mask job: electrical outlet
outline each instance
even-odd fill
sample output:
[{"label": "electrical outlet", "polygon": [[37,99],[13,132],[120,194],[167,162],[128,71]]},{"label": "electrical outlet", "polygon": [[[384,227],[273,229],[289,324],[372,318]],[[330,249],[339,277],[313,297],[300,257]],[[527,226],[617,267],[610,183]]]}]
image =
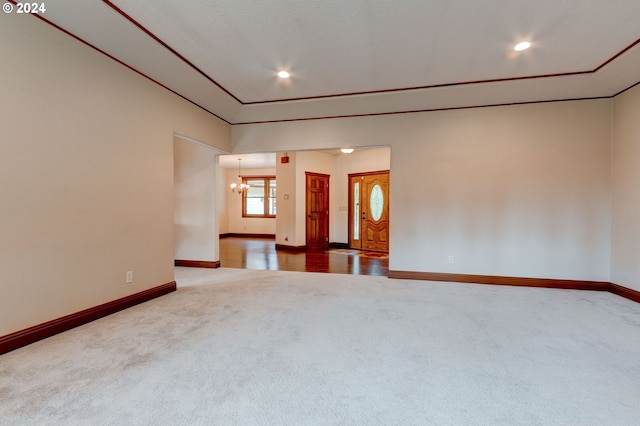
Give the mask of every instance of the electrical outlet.
[{"label": "electrical outlet", "polygon": [[449,264],[453,264],[455,263],[455,259],[453,255],[449,255],[448,258],[448,262]]},{"label": "electrical outlet", "polygon": [[126,283],[128,284],[133,282],[133,271],[127,271],[126,274]]}]

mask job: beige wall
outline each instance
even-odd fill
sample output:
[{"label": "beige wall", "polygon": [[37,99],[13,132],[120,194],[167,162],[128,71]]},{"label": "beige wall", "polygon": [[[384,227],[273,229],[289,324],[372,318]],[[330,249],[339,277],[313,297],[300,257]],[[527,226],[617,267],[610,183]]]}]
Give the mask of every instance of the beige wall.
[{"label": "beige wall", "polygon": [[308,151],[288,152],[289,162],[285,164],[279,162],[284,153],[278,153],[276,166],[278,187],[277,194],[278,209],[276,220],[276,243],[289,246],[306,246],[306,172],[312,172],[330,175],[330,209],[332,201],[331,177],[333,173],[333,155],[325,153]]},{"label": "beige wall", "polygon": [[297,204],[296,187],[296,164],[297,152],[288,152],[289,163],[281,163],[281,159],[285,153],[276,153],[277,196],[276,235],[276,244],[294,246],[296,241],[296,208]]},{"label": "beige wall", "polygon": [[[424,271],[571,279],[608,280],[610,264],[610,170],[611,100],[590,100],[381,116],[233,126],[234,151],[239,153],[275,150],[336,148],[342,146],[391,146],[391,225],[390,269]],[[454,264],[448,264],[448,256],[454,256]]]},{"label": "beige wall", "polygon": [[182,260],[215,261],[219,260],[218,249],[218,234],[217,201],[218,189],[216,185],[218,170],[217,160],[218,152],[209,146],[180,138],[175,136],[174,141],[174,258]]},{"label": "beige wall", "polygon": [[[173,280],[173,144],[174,132],[230,151],[230,126],[207,113],[34,17],[11,14],[0,17],[0,46],[0,200],[0,267],[2,271],[0,307],[0,336],[132,294]],[[125,272],[134,271],[134,283],[125,285]]]},{"label": "beige wall", "polygon": [[227,186],[227,169],[218,166],[217,171],[217,177],[216,181],[218,185],[217,192],[217,196],[218,230],[219,234],[225,234],[229,233],[228,195]]},{"label": "beige wall", "polygon": [[[263,234],[276,234],[276,222],[275,218],[254,218],[242,217],[242,199],[239,194],[231,192],[230,187],[230,183],[238,181],[238,170],[228,169],[225,172],[226,182],[224,186],[221,190],[225,192],[227,211],[226,211],[228,223],[228,233]],[[242,176],[276,176],[276,168],[264,168],[246,169],[242,168]]]},{"label": "beige wall", "polygon": [[612,190],[612,240],[611,244],[612,252],[611,279],[614,283],[635,289],[640,291],[640,85],[616,97],[613,103],[613,130],[612,163],[613,167]]}]

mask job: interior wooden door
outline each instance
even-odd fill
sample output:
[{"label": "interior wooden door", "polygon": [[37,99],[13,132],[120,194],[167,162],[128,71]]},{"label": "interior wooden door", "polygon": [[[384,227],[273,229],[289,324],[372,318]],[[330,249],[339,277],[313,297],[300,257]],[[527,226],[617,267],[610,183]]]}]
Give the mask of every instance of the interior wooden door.
[{"label": "interior wooden door", "polygon": [[306,172],[306,242],[307,250],[324,250],[328,249],[329,229],[329,175],[320,174],[318,173]]},{"label": "interior wooden door", "polygon": [[381,172],[375,172],[349,175],[349,182],[350,186],[349,193],[349,243],[351,248],[389,252],[389,171]]}]

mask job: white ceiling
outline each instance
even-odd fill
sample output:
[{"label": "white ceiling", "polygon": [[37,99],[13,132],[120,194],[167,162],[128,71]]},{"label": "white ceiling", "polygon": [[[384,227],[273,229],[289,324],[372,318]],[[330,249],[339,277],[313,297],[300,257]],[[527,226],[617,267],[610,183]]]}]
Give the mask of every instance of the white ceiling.
[{"label": "white ceiling", "polygon": [[[218,1],[138,0],[66,0],[49,6],[43,17],[232,124],[439,109],[611,96],[640,82],[640,0],[304,0]],[[517,54],[510,48],[525,38],[533,42],[532,49]],[[293,76],[288,80],[277,79],[275,73],[284,68]]]}]

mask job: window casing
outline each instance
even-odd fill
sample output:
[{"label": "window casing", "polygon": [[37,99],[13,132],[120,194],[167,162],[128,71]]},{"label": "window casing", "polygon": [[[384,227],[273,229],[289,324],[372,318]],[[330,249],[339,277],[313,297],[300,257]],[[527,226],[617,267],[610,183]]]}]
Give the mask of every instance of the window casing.
[{"label": "window casing", "polygon": [[276,215],[276,180],[275,176],[242,176],[242,182],[249,185],[249,189],[243,193],[242,213],[243,217],[274,218]]}]

